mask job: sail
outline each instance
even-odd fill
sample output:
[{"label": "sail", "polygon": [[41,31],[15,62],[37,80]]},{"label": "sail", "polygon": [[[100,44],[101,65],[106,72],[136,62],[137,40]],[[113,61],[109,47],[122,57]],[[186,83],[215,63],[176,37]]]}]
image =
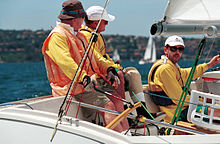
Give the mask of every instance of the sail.
[{"label": "sail", "polygon": [[118,49],[114,49],[113,53],[113,57],[112,58],[114,62],[119,62],[120,60],[120,56],[118,52]]},{"label": "sail", "polygon": [[147,60],[151,59],[152,55],[152,46],[153,40],[151,35],[150,34],[147,46],[145,50],[144,57],[144,58],[142,59]]},{"label": "sail", "polygon": [[210,23],[215,24],[215,23],[219,24],[220,22],[220,1],[218,0],[170,0],[170,3],[169,1],[168,6],[165,12],[166,22],[172,24],[170,23],[181,24],[202,24],[200,23],[206,24]]},{"label": "sail", "polygon": [[151,62],[155,62],[157,60],[156,57],[156,49],[155,42],[153,41],[152,54]]},{"label": "sail", "polygon": [[156,51],[155,42],[153,40],[152,34],[151,36],[150,34],[147,46],[145,50],[144,56],[139,62],[139,64],[151,63],[155,61],[156,61]]},{"label": "sail", "polygon": [[[155,35],[164,34],[199,34],[204,33],[204,31],[219,33],[220,25],[220,1],[218,0],[170,0],[167,5],[163,19],[158,23],[154,24],[151,28],[151,34]],[[218,29],[217,30],[213,27],[209,28],[209,26],[214,26]]]}]

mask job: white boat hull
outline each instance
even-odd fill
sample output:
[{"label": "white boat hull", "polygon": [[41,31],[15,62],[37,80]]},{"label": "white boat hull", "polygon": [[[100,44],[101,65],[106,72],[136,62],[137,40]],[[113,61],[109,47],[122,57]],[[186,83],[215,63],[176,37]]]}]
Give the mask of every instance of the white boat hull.
[{"label": "white boat hull", "polygon": [[[220,135],[184,135],[174,136],[176,135],[168,136],[126,136],[116,132],[94,124],[80,120],[79,121],[73,118],[72,117],[71,123],[65,120],[60,124],[58,125],[58,129],[56,135],[51,143],[50,140],[57,117],[54,113],[45,112],[34,110],[19,108],[8,108],[0,111],[0,127],[1,143],[8,144],[59,144],[63,143],[76,144],[94,144],[98,143],[117,144],[144,143],[142,144],[153,143],[162,143],[166,144],[171,143],[214,143],[220,141]],[[69,116],[65,118],[70,118]]]},{"label": "white boat hull", "polygon": [[[59,144],[64,143],[91,144],[96,143],[119,144],[144,143],[142,144],[153,143],[216,143],[220,141],[220,134],[194,135],[180,135],[160,136],[156,135],[152,136],[127,136],[106,128],[81,119],[75,119],[75,113],[76,105],[71,104],[69,111],[69,115],[62,118],[62,122],[58,125],[56,134],[52,142],[50,142],[51,137],[57,120],[57,114],[64,97],[39,97],[39,98],[20,101],[18,103],[26,103],[26,105],[6,105],[0,107],[0,129],[1,143],[6,144]],[[148,109],[152,112],[152,104],[147,103]],[[146,103],[150,101],[148,96],[146,94]]]}]

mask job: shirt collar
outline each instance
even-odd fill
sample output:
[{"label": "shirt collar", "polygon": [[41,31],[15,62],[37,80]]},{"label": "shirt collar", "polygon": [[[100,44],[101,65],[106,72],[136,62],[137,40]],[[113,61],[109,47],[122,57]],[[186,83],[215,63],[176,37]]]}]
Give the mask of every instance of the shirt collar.
[{"label": "shirt collar", "polygon": [[[163,62],[166,63],[168,59],[169,58],[165,55],[161,55],[161,59],[163,59]],[[178,63],[176,63],[176,66],[179,67]]]},{"label": "shirt collar", "polygon": [[68,30],[73,34],[76,35],[78,33],[76,32],[75,32],[73,27],[72,27],[68,24],[63,23],[59,21],[56,22],[57,26],[60,26]]},{"label": "shirt collar", "polygon": [[[91,32],[92,32],[96,29],[93,29],[85,25],[84,26],[83,24],[81,29],[86,29]],[[99,33],[97,32],[97,34],[101,34]]]}]

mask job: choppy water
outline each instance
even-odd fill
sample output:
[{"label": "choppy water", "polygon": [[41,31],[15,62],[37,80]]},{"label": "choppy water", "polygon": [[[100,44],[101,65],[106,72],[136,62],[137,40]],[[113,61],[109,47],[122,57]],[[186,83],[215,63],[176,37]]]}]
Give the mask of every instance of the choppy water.
[{"label": "choppy water", "polygon": [[[29,98],[30,98],[47,95],[51,94],[51,89],[48,82],[46,74],[45,67],[43,62],[27,62],[25,63],[0,63],[0,103],[7,102]],[[137,68],[141,74],[143,83],[147,83],[147,75],[152,64],[139,65],[138,62],[136,62],[122,61],[122,66],[125,67],[132,66]],[[192,61],[182,61],[184,62],[180,62],[180,66],[185,67],[191,66],[192,65]]]}]

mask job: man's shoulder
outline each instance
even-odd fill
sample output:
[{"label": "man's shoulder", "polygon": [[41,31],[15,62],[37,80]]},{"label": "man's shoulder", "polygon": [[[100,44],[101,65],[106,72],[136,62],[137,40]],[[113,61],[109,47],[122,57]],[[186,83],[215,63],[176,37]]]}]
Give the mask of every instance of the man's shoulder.
[{"label": "man's shoulder", "polygon": [[51,38],[49,39],[66,39],[64,38],[66,37],[61,34],[57,32],[53,32],[51,35]]},{"label": "man's shoulder", "polygon": [[88,27],[84,25],[84,27],[83,25],[79,31],[84,34],[88,34],[86,35],[91,34],[92,34],[92,32],[93,30]]},{"label": "man's shoulder", "polygon": [[163,63],[157,68],[157,72],[161,74],[164,73],[170,73],[172,71],[173,73],[174,69],[174,68],[171,64],[167,63]]},{"label": "man's shoulder", "polygon": [[154,66],[158,66],[157,65],[162,68],[164,68],[173,67],[172,63],[171,65],[170,62],[166,60],[164,62],[164,59],[161,59],[157,60],[154,64]]},{"label": "man's shoulder", "polygon": [[92,35],[92,33],[86,29],[80,29],[80,31],[79,32],[83,34],[83,35],[87,37]]}]

